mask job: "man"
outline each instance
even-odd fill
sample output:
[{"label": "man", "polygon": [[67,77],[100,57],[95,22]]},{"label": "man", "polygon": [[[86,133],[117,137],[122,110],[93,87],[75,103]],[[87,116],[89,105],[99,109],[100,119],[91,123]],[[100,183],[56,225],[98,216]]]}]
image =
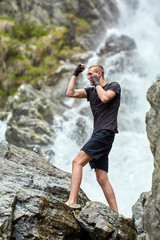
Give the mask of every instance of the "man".
[{"label": "man", "polygon": [[118,212],[118,209],[114,192],[112,187],[108,179],[108,155],[111,149],[114,138],[115,133],[117,133],[117,116],[120,103],[120,85],[116,82],[108,83],[104,78],[104,70],[102,66],[97,64],[89,67],[88,72],[88,79],[92,87],[90,87],[83,89],[75,89],[76,81],[79,73],[85,70],[85,65],[79,64],[75,70],[71,79],[68,85],[66,94],[68,97],[79,98],[86,98],[90,103],[91,108],[94,118],[94,126],[93,133],[90,140],[83,146],[79,153],[73,161],[72,166],[71,189],[69,198],[66,204],[70,206],[77,202],[78,193],[82,178],[82,170],[85,165],[89,162],[90,166],[95,169],[96,176],[97,180],[101,187],[104,193],[106,199],[109,205],[114,211]]}]

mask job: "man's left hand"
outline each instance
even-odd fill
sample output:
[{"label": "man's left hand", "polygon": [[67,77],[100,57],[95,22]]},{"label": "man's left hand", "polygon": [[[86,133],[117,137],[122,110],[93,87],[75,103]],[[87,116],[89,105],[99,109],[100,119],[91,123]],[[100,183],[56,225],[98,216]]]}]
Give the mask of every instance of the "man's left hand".
[{"label": "man's left hand", "polygon": [[91,75],[91,79],[94,86],[97,87],[95,86],[100,85],[98,76],[96,75]]}]

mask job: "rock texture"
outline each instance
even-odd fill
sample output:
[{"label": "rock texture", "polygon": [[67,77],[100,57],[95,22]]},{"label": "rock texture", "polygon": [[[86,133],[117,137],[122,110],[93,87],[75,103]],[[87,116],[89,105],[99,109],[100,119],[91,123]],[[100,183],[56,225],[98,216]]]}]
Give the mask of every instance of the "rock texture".
[{"label": "rock texture", "polygon": [[103,204],[96,202],[89,202],[87,197],[84,192],[80,189],[79,194],[78,201],[82,206],[82,211],[74,211],[63,203],[68,199],[70,184],[70,174],[59,169],[48,163],[36,153],[11,145],[6,142],[0,142],[0,169],[1,167],[0,178],[0,239],[13,239],[17,240],[30,239],[34,240],[39,239],[62,240],[86,240],[113,239],[132,240],[136,239],[136,231],[133,222],[116,213],[108,207]]},{"label": "rock texture", "polygon": [[[24,0],[0,0],[0,14],[15,18],[19,21],[22,21],[24,18],[31,21],[34,21],[38,24],[48,24],[53,23],[57,25],[65,25],[69,28],[71,37],[71,43],[77,41],[85,47],[89,47],[91,43],[95,47],[99,38],[94,41],[93,36],[96,36],[98,34],[103,34],[103,32],[107,27],[116,23],[119,15],[117,7],[115,0],[111,0],[107,1],[103,0],[93,1],[88,0],[84,2],[83,0],[75,0],[73,1],[69,0],[65,1],[61,0],[57,1],[57,0],[42,1],[34,0],[30,1]],[[85,25],[82,29],[77,28],[78,23],[75,16],[84,20],[90,25],[90,36],[85,30]]]},{"label": "rock texture", "polygon": [[50,159],[55,153],[49,149],[50,144],[54,142],[55,138],[55,133],[52,127],[53,122],[54,118],[54,111],[51,106],[51,104],[45,97],[42,92],[34,89],[28,85],[21,85],[17,93],[14,97],[10,98],[8,102],[8,111],[12,111],[12,115],[8,122],[8,126],[6,134],[6,138],[9,142],[18,146],[27,148],[28,149],[33,150],[37,152],[43,156],[46,156],[46,159]]},{"label": "rock texture", "polygon": [[[77,224],[68,206],[64,204],[68,198],[70,187],[70,174],[60,170],[45,161],[45,160],[35,153],[6,143],[1,143],[0,148],[0,166],[1,170],[0,175],[0,239],[53,239],[77,239],[80,234],[80,228]],[[89,200],[86,195],[80,189],[79,196],[79,203],[85,206],[85,202]]]},{"label": "rock texture", "polygon": [[77,218],[80,224],[85,230],[89,232],[91,239],[98,239],[102,240],[109,239],[107,240],[115,239],[132,240],[136,239],[137,234],[133,223],[130,219],[126,219],[121,215],[120,215],[115,212],[113,210],[111,215],[111,210],[103,204],[98,202],[87,202],[86,206],[83,208]]},{"label": "rock texture", "polygon": [[132,208],[133,215],[132,218],[135,224],[135,225],[137,232],[138,235],[137,240],[149,240],[149,238],[145,224],[144,219],[144,213],[146,206],[148,200],[151,195],[151,192],[142,192],[138,200],[134,205]]},{"label": "rock texture", "polygon": [[147,98],[151,106],[150,110],[146,115],[146,123],[147,135],[149,139],[150,143],[151,150],[154,158],[154,168],[152,182],[152,194],[149,198],[147,202],[145,211],[144,212],[144,219],[147,231],[151,240],[156,240],[160,239],[160,78],[158,77],[156,82],[152,84],[147,93]]}]

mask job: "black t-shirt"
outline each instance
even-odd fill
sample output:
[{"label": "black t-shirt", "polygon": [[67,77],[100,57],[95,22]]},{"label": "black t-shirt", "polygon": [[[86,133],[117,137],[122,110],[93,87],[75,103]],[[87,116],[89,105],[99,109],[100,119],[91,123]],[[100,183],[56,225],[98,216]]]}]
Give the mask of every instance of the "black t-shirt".
[{"label": "black t-shirt", "polygon": [[91,87],[85,88],[85,89],[87,93],[87,100],[91,102],[90,103],[91,108],[94,118],[94,127],[93,132],[95,132],[101,129],[107,129],[111,130],[116,133],[118,133],[117,124],[117,117],[118,111],[120,104],[120,96],[121,90],[120,85],[116,82],[110,82],[112,83],[107,83],[103,88],[105,91],[110,90],[114,91],[116,94],[116,95],[113,99],[106,103],[102,103],[102,102],[98,96],[97,92],[95,87]]}]

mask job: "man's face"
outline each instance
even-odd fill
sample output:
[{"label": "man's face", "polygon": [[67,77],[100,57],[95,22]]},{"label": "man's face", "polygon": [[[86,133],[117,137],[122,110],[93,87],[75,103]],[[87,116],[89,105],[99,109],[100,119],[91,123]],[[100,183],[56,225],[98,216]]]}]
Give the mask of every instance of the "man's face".
[{"label": "man's face", "polygon": [[93,84],[91,78],[92,75],[97,75],[99,79],[100,75],[100,72],[96,72],[94,67],[89,69],[88,70],[88,75],[87,73],[88,80],[89,80],[91,85],[93,86]]}]

